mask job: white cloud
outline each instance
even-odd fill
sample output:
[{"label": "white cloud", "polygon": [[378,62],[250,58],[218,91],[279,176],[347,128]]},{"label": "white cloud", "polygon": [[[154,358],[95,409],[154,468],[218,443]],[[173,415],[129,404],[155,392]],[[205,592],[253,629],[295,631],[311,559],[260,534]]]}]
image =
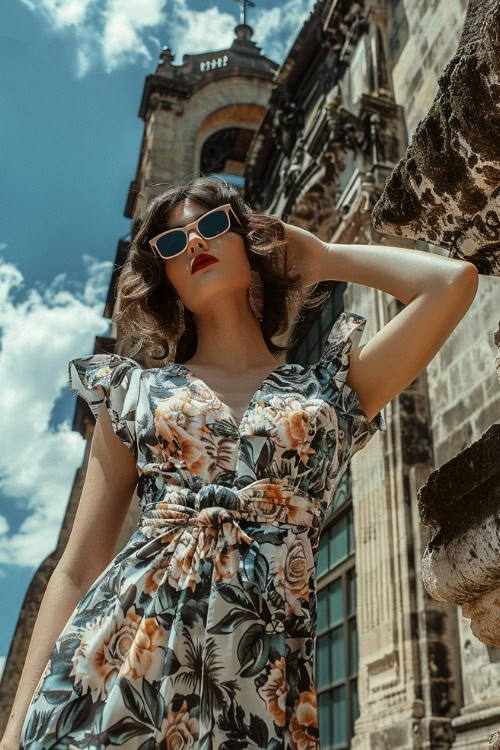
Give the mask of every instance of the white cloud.
[{"label": "white cloud", "polygon": [[[145,67],[151,68],[158,59],[159,48],[167,44],[175,54],[174,65],[182,65],[183,55],[209,52],[229,47],[234,39],[234,29],[239,20],[239,7],[235,5],[235,13],[221,12],[213,1],[212,6],[198,10],[188,7],[186,0],[100,0],[20,0],[31,10],[41,15],[53,31],[65,31],[73,36],[76,42],[76,56],[77,76],[82,79],[96,64],[103,64],[107,74],[142,57]],[[248,21],[254,30],[254,39],[262,49],[262,54],[280,63],[313,7],[315,0],[287,0],[286,4],[280,1],[274,7],[254,10],[248,14]]]},{"label": "white cloud", "polygon": [[1,681],[5,665],[6,659],[6,657],[4,656],[0,656],[0,679]]},{"label": "white cloud", "polygon": [[315,0],[287,0],[286,4],[281,2],[269,9],[261,10],[258,14],[254,13],[250,24],[254,30],[254,39],[262,48],[261,53],[279,64],[283,62],[291,46],[310,14],[315,4]]},{"label": "white cloud", "polygon": [[[107,335],[110,322],[101,316],[112,267],[112,262],[101,262],[87,255],[83,257],[85,270],[83,283],[68,281],[65,274],[60,274],[44,287],[38,281],[37,288],[26,289],[21,272],[0,255],[0,375],[2,386],[2,438],[2,449],[0,453],[0,563],[6,566],[18,565],[36,568],[55,548],[76,471],[81,466],[86,443],[79,434],[71,430],[71,417],[54,426],[49,425],[55,401],[68,388],[67,367],[70,359],[93,352],[95,335]],[[8,528],[9,508],[12,504],[26,513],[26,518],[14,533]]]},{"label": "white cloud", "polygon": [[103,12],[104,24],[101,41],[103,57],[107,73],[131,61],[131,54],[135,57],[141,55],[148,62],[153,58],[141,36],[141,32],[145,29],[157,26],[167,20],[162,12],[166,0],[108,0]]},{"label": "white cloud", "polygon": [[36,2],[33,0],[21,0],[31,11],[39,11],[56,30],[62,29],[71,26],[77,26],[84,22],[88,8],[95,0],[44,0]]}]

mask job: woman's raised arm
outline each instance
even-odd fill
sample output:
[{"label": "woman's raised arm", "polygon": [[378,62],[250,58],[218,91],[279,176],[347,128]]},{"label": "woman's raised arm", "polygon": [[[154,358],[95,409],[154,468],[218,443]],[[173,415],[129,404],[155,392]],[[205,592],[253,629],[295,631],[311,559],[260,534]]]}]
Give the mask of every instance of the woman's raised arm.
[{"label": "woman's raised arm", "polygon": [[468,310],[476,294],[478,285],[478,271],[472,263],[418,250],[381,245],[340,245],[325,243],[306,230],[286,224],[285,229],[291,263],[302,278],[305,287],[323,280],[335,280],[356,283],[377,288],[395,297],[406,307],[373,336],[371,340],[350,352],[350,365],[346,383],[356,391],[366,415],[371,419],[417,377],[435,356]]}]

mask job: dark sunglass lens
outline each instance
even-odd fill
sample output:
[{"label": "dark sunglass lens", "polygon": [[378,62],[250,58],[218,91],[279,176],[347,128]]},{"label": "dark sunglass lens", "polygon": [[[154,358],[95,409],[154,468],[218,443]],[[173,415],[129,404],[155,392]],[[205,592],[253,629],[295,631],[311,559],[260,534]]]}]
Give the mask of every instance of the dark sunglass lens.
[{"label": "dark sunglass lens", "polygon": [[186,234],[182,231],[174,231],[159,238],[157,245],[160,253],[165,257],[169,257],[174,256],[186,247]]},{"label": "dark sunglass lens", "polygon": [[201,219],[198,226],[201,232],[205,238],[211,238],[216,236],[228,228],[229,224],[229,218],[226,212],[222,210],[212,212]]}]

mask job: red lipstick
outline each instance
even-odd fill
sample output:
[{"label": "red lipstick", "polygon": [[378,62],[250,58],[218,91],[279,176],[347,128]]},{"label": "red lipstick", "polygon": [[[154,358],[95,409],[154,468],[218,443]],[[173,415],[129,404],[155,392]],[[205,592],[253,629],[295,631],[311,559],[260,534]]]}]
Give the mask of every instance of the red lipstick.
[{"label": "red lipstick", "polygon": [[215,262],[218,262],[218,259],[211,255],[207,253],[202,253],[196,257],[192,263],[191,269],[191,273],[195,273],[198,270]]}]

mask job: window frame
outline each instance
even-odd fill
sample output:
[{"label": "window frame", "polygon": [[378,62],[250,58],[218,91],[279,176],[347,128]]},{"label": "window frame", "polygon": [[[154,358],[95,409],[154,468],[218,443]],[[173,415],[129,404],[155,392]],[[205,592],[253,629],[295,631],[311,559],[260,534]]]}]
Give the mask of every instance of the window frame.
[{"label": "window frame", "polygon": [[[318,716],[320,720],[320,696],[326,694],[332,695],[334,690],[344,686],[346,719],[346,743],[331,744],[321,740],[321,750],[349,750],[354,733],[354,724],[359,712],[354,716],[353,696],[357,688],[359,670],[358,665],[359,660],[356,609],[356,593],[354,602],[350,602],[351,581],[349,577],[354,577],[354,586],[356,586],[356,560],[354,540],[354,523],[350,476],[350,467],[348,467],[341,481],[346,481],[349,489],[346,502],[328,515],[321,536],[322,540],[326,534],[329,540],[332,529],[337,523],[352,514],[352,544],[348,537],[348,555],[317,577],[317,587],[318,605],[320,593],[336,582],[341,581],[343,616],[343,635],[344,653],[343,676],[342,680],[333,680],[319,688],[317,684],[317,665],[319,638],[331,633],[340,627],[338,623],[332,625],[328,622],[328,626],[320,630],[318,625],[316,632],[316,647],[314,673],[318,702]],[[352,655],[351,633],[353,628],[356,634],[355,646],[356,650],[355,659],[356,671],[351,673]],[[331,717],[330,726],[333,736],[333,701],[329,712]],[[332,507],[335,502],[332,497]]]}]

